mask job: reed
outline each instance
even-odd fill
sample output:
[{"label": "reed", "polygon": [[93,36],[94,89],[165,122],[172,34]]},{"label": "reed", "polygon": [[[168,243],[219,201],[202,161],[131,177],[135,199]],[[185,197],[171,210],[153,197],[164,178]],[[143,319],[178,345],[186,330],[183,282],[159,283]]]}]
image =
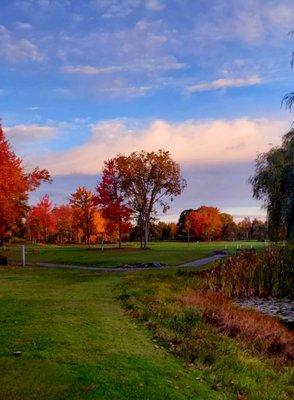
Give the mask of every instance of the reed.
[{"label": "reed", "polygon": [[279,246],[271,246],[261,252],[256,253],[248,252],[244,252],[231,257],[226,261],[216,264],[212,269],[202,272],[201,275],[204,279],[208,288],[220,292],[229,297],[243,297],[259,296],[264,297],[268,296],[279,297],[294,297],[294,251],[293,247],[287,246]]}]

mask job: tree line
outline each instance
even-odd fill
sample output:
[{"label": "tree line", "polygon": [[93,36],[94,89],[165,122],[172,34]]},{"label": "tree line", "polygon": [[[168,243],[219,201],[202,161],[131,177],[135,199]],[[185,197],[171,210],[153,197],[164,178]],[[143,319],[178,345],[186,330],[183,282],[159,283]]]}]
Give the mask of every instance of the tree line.
[{"label": "tree line", "polygon": [[294,240],[294,130],[284,136],[282,145],[258,156],[254,175],[250,179],[253,190],[253,196],[264,201],[268,218],[267,223],[256,220],[251,221],[247,218],[237,224],[230,214],[220,212],[216,207],[202,206],[196,209],[183,210],[177,223],[156,222],[158,211],[167,211],[173,198],[180,195],[186,186],[186,181],[182,178],[179,164],[174,161],[168,151],[147,152],[141,151],[125,155],[120,154],[105,162],[101,177],[94,192],[84,187],[80,187],[69,196],[67,204],[55,207],[46,194],[36,205],[30,207],[28,203],[29,193],[37,189],[42,182],[51,182],[49,171],[37,167],[31,172],[25,171],[22,161],[12,150],[0,124],[0,242],[12,236],[26,237],[37,241],[65,243],[96,243],[100,241],[118,241],[120,248],[122,240],[139,240],[142,248],[147,248],[150,237],[156,240],[216,240],[255,239],[264,240],[268,235],[271,240]]}]

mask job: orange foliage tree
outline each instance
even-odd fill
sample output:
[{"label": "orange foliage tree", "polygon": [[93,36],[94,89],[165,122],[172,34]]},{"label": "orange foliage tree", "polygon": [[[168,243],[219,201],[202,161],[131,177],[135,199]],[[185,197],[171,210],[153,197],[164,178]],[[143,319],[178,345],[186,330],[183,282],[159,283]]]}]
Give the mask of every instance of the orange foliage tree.
[{"label": "orange foliage tree", "polygon": [[28,173],[25,171],[21,159],[11,150],[9,142],[6,140],[1,124],[0,127],[0,241],[3,243],[5,235],[10,231],[14,230],[16,226],[25,217],[28,210],[28,196],[29,192],[36,189],[42,181],[50,181],[50,176],[48,171],[35,168],[32,172]]},{"label": "orange foliage tree", "polygon": [[70,205],[66,204],[67,205],[61,205],[57,207],[54,208],[52,212],[54,216],[55,220],[55,227],[56,231],[57,239],[60,243],[68,242],[72,242],[73,241],[74,233],[74,228],[73,209]]},{"label": "orange foliage tree", "polygon": [[84,241],[88,244],[90,244],[90,238],[95,232],[94,216],[96,209],[94,201],[94,195],[92,191],[88,190],[84,187],[78,187],[75,193],[71,193],[69,201],[73,209],[73,215],[76,227],[82,230],[83,234]]},{"label": "orange foliage tree", "polygon": [[187,230],[188,226],[192,237],[193,236],[195,239],[206,240],[215,240],[221,238],[222,228],[223,224],[220,212],[218,208],[206,206],[202,206],[194,211],[189,212],[186,217],[185,224]]},{"label": "orange foliage tree", "polygon": [[172,158],[168,151],[160,150],[156,152],[147,152],[143,151],[130,153],[130,156],[120,155],[116,158],[117,168],[119,172],[120,184],[130,207],[136,216],[139,227],[140,225],[141,241],[141,247],[146,249],[148,245],[150,226],[152,220],[156,215],[157,210],[162,209],[165,213],[169,208],[169,199],[173,200],[173,198],[180,195],[186,186],[185,180],[181,177],[180,166]]}]

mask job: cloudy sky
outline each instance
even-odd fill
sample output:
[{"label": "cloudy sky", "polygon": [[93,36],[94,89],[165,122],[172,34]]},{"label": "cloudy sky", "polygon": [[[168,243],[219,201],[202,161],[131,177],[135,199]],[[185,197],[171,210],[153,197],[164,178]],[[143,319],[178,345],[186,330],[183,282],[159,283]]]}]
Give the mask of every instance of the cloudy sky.
[{"label": "cloudy sky", "polygon": [[291,115],[279,106],[283,95],[292,89],[294,72],[289,66],[294,39],[287,34],[294,29],[294,0],[30,0],[0,0],[0,113],[5,131],[14,148],[23,158],[27,168],[36,165],[48,168],[55,179],[52,185],[44,185],[32,198],[32,202],[47,191],[57,204],[66,201],[68,194],[82,184],[94,189],[104,160],[120,152],[127,153],[134,150],[168,149],[181,166],[188,183],[186,191],[174,204],[165,219],[173,220],[182,209],[198,207],[203,204],[214,205],[239,217],[245,215],[263,215],[260,204],[252,200],[248,179],[253,170],[255,155],[280,143],[282,134],[290,127]]}]

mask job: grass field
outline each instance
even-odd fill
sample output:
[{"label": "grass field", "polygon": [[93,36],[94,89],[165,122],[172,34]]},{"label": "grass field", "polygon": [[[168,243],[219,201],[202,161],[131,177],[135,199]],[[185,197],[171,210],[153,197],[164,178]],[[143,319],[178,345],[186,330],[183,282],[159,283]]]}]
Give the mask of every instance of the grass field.
[{"label": "grass field", "polygon": [[[104,275],[86,272],[27,269],[1,269],[0,270],[0,400],[21,400],[36,399],[40,400],[89,399],[107,399],[111,400],[128,399],[168,399],[225,399],[221,394],[212,390],[210,383],[203,380],[204,371],[183,368],[182,362],[174,357],[165,350],[155,346],[148,331],[135,325],[124,313],[115,297],[117,283],[120,279],[119,275]],[[21,351],[21,357],[16,357],[12,354],[16,351]]]},{"label": "grass field", "polygon": [[[259,249],[264,247],[266,243],[255,241],[247,242],[241,241],[239,242],[214,242],[192,243],[189,244],[180,242],[156,242],[150,243],[150,249],[146,250],[141,250],[136,243],[125,243],[123,249],[120,250],[111,245],[105,246],[104,251],[98,246],[90,246],[92,247],[73,245],[64,246],[52,245],[31,245],[27,246],[27,261],[36,261],[52,263],[69,264],[92,265],[104,267],[114,267],[125,264],[132,263],[159,262],[174,266],[210,255],[214,250],[227,249],[230,254],[236,252],[237,247],[248,248],[252,247]],[[2,251],[9,259],[18,260],[20,257],[20,253],[19,246],[10,246],[6,251]]]},{"label": "grass field", "polygon": [[[100,399],[118,400],[122,399],[155,400],[163,399],[200,400],[216,399],[221,400],[288,399],[286,389],[289,384],[289,376],[275,370],[258,358],[254,357],[241,349],[232,340],[219,341],[218,355],[226,354],[218,363],[216,368],[211,365],[188,365],[159,344],[152,341],[152,334],[142,325],[136,323],[125,314],[117,297],[121,292],[121,274],[103,274],[86,271],[9,268],[0,268],[0,400],[31,400]],[[154,283],[154,275],[146,273],[138,273],[132,279],[139,279],[139,291],[144,287],[148,291],[148,281]],[[175,272],[161,271],[155,278],[164,283]],[[212,352],[214,344],[209,335],[205,338],[207,347],[203,351]],[[251,395],[245,398],[236,388],[249,387]],[[220,377],[225,377],[228,386],[219,385]],[[13,355],[17,351],[22,351],[20,356]]]}]

